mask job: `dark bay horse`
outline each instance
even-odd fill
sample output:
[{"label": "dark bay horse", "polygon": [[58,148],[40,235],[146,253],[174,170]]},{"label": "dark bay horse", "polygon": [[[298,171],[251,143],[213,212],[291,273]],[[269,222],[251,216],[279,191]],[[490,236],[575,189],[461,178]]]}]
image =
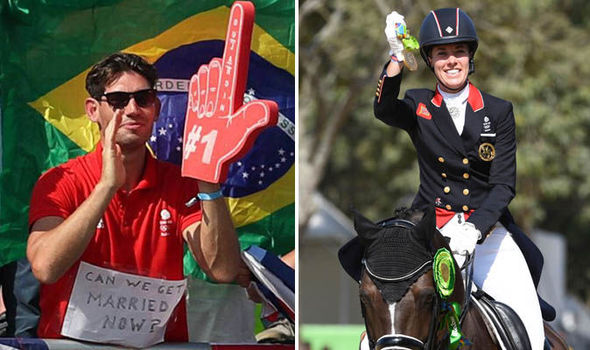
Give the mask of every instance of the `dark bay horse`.
[{"label": "dark bay horse", "polygon": [[[460,312],[465,306],[466,295],[462,275],[449,249],[447,241],[435,227],[434,210],[425,213],[414,211],[398,211],[398,217],[376,224],[355,212],[355,226],[363,251],[363,264],[359,273],[361,306],[365,322],[369,348],[378,350],[391,349],[445,349],[449,348],[500,349],[487,327],[478,309],[473,306],[467,307],[464,315]],[[545,331],[552,349],[570,349],[561,337],[546,324]],[[450,257],[442,263],[438,253],[445,249]],[[350,272],[343,261],[343,266]]]}]

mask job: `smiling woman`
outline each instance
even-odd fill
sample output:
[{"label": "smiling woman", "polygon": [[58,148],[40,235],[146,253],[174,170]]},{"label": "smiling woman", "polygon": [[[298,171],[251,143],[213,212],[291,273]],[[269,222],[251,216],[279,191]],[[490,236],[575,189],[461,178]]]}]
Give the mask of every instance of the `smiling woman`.
[{"label": "smiling woman", "polygon": [[403,16],[394,11],[387,17],[385,30],[391,49],[391,60],[386,65],[380,79],[374,105],[374,111],[377,118],[390,125],[406,130],[410,136],[417,152],[420,171],[420,187],[412,204],[413,208],[425,210],[434,206],[436,210],[436,225],[442,234],[450,239],[449,246],[460,267],[476,252],[473,263],[475,283],[494,298],[507,304],[517,313],[524,323],[533,349],[543,349],[544,335],[540,303],[545,306],[544,315],[549,321],[555,317],[554,310],[537,298],[536,287],[542,266],[535,262],[542,261],[539,251],[514,222],[507,208],[515,194],[516,172],[516,156],[515,122],[511,103],[480,91],[467,78],[474,70],[474,56],[478,47],[478,38],[474,24],[469,16],[458,7],[432,10],[423,21],[419,36],[421,55],[437,80],[436,88],[408,90],[404,98],[398,99],[404,58],[403,44],[397,34],[406,24]]},{"label": "smiling woman", "polygon": [[457,43],[455,44],[447,44],[434,46],[428,58],[429,62],[440,85],[441,90],[450,93],[455,93],[460,91],[466,86],[469,69],[470,52],[469,47],[466,43]]}]

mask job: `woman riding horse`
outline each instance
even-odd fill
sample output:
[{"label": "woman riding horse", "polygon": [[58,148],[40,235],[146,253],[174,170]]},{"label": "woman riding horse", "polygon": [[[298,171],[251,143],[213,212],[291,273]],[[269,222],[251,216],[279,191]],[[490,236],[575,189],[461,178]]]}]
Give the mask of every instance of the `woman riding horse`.
[{"label": "woman riding horse", "polygon": [[420,185],[412,206],[422,209],[435,205],[437,226],[443,235],[450,238],[449,244],[453,254],[460,266],[475,250],[473,282],[494,298],[510,306],[521,318],[526,328],[533,350],[543,349],[544,339],[543,322],[536,288],[542,264],[542,257],[536,248],[516,226],[507,209],[509,203],[515,195],[516,159],[515,122],[511,103],[481,91],[469,81],[468,75],[474,71],[474,56],[478,47],[478,39],[475,27],[469,16],[458,7],[433,10],[424,19],[419,34],[420,50],[422,57],[437,79],[435,90],[421,89],[408,90],[403,99],[398,99],[403,69],[404,47],[399,34],[406,32],[404,17],[395,11],[387,16],[385,32],[391,49],[391,59],[383,70],[374,103],[374,111],[377,118],[388,124],[408,131],[417,152],[420,171]]},{"label": "woman riding horse", "polygon": [[[362,246],[362,261],[357,267],[341,260],[344,268],[359,284],[359,293],[366,332],[361,343],[361,350],[409,349],[416,350],[447,349],[498,349],[525,350],[531,348],[524,326],[512,310],[496,301],[492,301],[479,291],[477,298],[471,300],[465,290],[469,290],[469,272],[465,284],[460,270],[450,253],[447,241],[436,227],[435,209],[431,207],[424,213],[416,210],[398,209],[394,217],[375,224],[354,210],[354,227],[358,236],[341,248],[339,256],[359,253],[356,249]],[[570,349],[565,340],[546,323],[547,349],[562,350]]]}]

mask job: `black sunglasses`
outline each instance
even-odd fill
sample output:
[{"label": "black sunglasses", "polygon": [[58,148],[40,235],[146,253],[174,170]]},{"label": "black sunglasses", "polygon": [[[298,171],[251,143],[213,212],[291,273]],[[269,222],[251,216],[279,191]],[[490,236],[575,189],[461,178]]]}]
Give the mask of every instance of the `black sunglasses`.
[{"label": "black sunglasses", "polygon": [[100,96],[99,101],[106,101],[101,97],[105,97],[107,103],[116,109],[122,109],[126,107],[132,97],[136,100],[135,101],[139,107],[147,107],[152,105],[155,101],[157,97],[156,94],[156,89],[151,88],[132,92],[126,92],[118,91],[106,93]]}]

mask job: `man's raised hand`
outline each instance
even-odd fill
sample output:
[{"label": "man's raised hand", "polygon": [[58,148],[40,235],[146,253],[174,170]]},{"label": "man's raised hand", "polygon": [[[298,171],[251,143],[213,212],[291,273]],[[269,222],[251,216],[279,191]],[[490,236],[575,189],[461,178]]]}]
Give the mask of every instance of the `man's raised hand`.
[{"label": "man's raised hand", "polygon": [[120,127],[124,110],[122,109],[117,109],[114,114],[112,119],[107,124],[105,131],[105,136],[103,141],[102,162],[102,166],[101,181],[111,189],[115,191],[125,183],[126,177],[125,169],[123,164],[121,147],[116,142],[116,134]]}]

